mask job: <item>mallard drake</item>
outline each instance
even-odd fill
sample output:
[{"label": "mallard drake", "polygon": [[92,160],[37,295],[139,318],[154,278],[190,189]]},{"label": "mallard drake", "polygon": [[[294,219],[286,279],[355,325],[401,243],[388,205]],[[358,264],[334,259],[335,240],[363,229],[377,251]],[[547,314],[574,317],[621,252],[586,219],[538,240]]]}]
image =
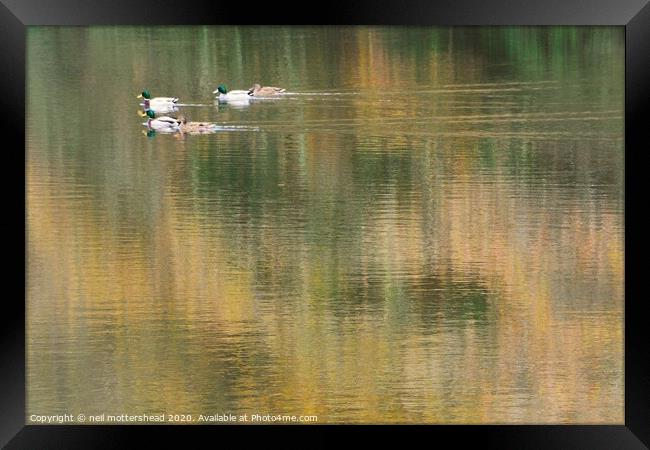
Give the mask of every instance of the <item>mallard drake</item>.
[{"label": "mallard drake", "polygon": [[248,90],[236,90],[228,91],[224,84],[220,84],[215,91],[213,91],[214,94],[219,93],[218,98],[221,101],[247,101],[251,96]]},{"label": "mallard drake", "polygon": [[181,121],[176,118],[167,116],[157,117],[154,111],[148,108],[146,112],[140,115],[144,117],[148,117],[147,123],[143,123],[149,128],[158,131],[178,131],[181,126]]},{"label": "mallard drake", "polygon": [[279,95],[287,90],[283,88],[281,88],[268,86],[264,87],[257,83],[248,91],[249,95],[256,97],[271,96]]},{"label": "mallard drake", "polygon": [[166,109],[173,108],[180,98],[172,97],[161,97],[151,98],[150,92],[146,89],[135,98],[144,98],[143,105],[145,110],[156,107],[159,109]]}]

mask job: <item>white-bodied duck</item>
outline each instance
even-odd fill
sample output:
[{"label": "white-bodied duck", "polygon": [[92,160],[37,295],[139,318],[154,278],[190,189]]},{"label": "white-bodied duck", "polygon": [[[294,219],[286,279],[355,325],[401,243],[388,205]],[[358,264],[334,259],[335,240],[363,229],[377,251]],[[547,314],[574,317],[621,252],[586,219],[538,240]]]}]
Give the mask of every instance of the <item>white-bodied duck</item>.
[{"label": "white-bodied duck", "polygon": [[248,100],[252,97],[249,90],[234,90],[228,91],[224,84],[220,84],[215,91],[212,92],[215,94],[219,94],[217,98],[221,101],[229,102],[230,101],[243,102]]},{"label": "white-bodied duck", "polygon": [[143,105],[145,110],[152,109],[162,110],[165,109],[173,110],[180,98],[172,97],[158,97],[152,98],[150,93],[146,88],[141,94],[136,97],[139,98],[143,98]]},{"label": "white-bodied duck", "polygon": [[173,117],[165,116],[157,117],[155,113],[152,109],[147,109],[146,113],[141,113],[141,116],[148,117],[147,123],[143,123],[149,128],[157,131],[168,132],[175,132],[180,130],[181,124],[181,120]]}]

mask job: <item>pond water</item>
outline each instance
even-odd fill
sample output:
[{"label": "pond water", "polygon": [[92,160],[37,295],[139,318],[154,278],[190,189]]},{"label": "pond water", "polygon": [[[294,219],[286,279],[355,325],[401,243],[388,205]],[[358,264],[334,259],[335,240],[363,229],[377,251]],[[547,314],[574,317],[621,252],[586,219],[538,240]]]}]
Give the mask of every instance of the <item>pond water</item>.
[{"label": "pond water", "polygon": [[[26,183],[27,422],[30,414],[191,414],[249,414],[317,415],[319,423],[623,423],[624,187],[624,32],[622,27],[454,28],[426,27],[119,27],[32,27],[28,29]],[[146,88],[155,96],[176,96],[189,120],[211,121],[228,129],[205,135],[146,133],[136,95]],[[288,89],[283,97],[240,105],[217,103],[212,93],[221,82],[231,89],[248,89],[254,82]]]}]

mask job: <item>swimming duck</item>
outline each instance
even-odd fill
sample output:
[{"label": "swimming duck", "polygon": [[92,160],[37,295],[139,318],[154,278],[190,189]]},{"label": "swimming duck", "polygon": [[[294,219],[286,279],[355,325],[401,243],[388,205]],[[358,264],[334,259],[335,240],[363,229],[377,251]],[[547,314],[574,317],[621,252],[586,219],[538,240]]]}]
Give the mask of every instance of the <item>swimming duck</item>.
[{"label": "swimming duck", "polygon": [[150,92],[146,89],[135,98],[144,98],[143,107],[147,110],[151,108],[155,108],[159,109],[163,108],[166,109],[173,108],[179,99],[174,97],[161,97],[151,98]]},{"label": "swimming duck", "polygon": [[249,90],[236,90],[228,91],[224,84],[220,84],[215,91],[213,91],[214,94],[219,93],[218,98],[221,101],[247,101],[251,96]]},{"label": "swimming duck", "polygon": [[178,120],[180,121],[180,131],[183,133],[197,134],[198,133],[210,133],[216,131],[217,125],[213,123],[203,122],[188,122],[185,116],[179,116]]},{"label": "swimming duck", "polygon": [[257,83],[248,91],[249,95],[258,97],[279,95],[287,90],[283,88],[281,88],[268,86],[264,87]]},{"label": "swimming duck", "polygon": [[157,117],[154,111],[150,109],[147,109],[146,113],[140,115],[148,117],[147,123],[143,123],[150,129],[166,132],[177,131],[181,128],[181,122],[179,119],[167,116]]}]

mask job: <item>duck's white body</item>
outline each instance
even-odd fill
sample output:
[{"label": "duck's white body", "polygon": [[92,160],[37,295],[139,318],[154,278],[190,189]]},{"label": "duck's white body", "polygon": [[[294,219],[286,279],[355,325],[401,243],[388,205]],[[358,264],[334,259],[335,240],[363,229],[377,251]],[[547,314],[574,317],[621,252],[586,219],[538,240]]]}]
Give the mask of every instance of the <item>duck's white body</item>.
[{"label": "duck's white body", "polygon": [[251,96],[250,97],[249,91],[243,90],[235,90],[225,93],[227,94],[220,93],[218,97],[219,101],[230,102],[234,101],[237,102],[245,102],[249,100]]},{"label": "duck's white body", "polygon": [[172,97],[158,97],[151,99],[145,99],[143,103],[144,109],[153,109],[157,111],[170,109],[175,107],[179,99]]},{"label": "duck's white body", "polygon": [[167,116],[164,116],[153,119],[149,118],[145,124],[148,128],[153,129],[157,131],[177,131],[180,129],[181,123],[178,119],[171,117]]},{"label": "duck's white body", "polygon": [[154,98],[149,100],[152,104],[159,103],[174,103],[178,102],[179,98],[171,97],[156,97]]}]

